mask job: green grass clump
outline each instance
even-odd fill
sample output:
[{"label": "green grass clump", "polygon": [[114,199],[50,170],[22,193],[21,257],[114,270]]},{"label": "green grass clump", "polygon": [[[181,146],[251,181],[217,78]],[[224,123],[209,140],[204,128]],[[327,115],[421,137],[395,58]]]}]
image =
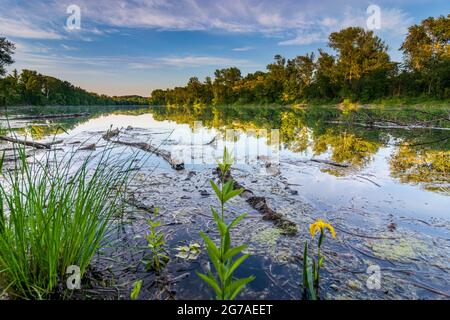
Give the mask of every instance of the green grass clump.
[{"label": "green grass clump", "polygon": [[12,171],[2,167],[3,160],[0,160],[0,283],[7,291],[11,297],[35,299],[49,299],[59,285],[66,289],[65,281],[67,268],[72,265],[79,266],[82,277],[104,237],[110,218],[121,209],[121,196],[127,184],[131,171],[129,167],[133,161],[126,161],[115,158],[111,152],[112,148],[108,148],[97,154],[93,153],[83,160],[75,159],[75,152],[69,158],[57,159],[56,152],[50,152],[42,159],[35,159],[31,162],[27,162],[24,148],[16,146],[18,159]]}]

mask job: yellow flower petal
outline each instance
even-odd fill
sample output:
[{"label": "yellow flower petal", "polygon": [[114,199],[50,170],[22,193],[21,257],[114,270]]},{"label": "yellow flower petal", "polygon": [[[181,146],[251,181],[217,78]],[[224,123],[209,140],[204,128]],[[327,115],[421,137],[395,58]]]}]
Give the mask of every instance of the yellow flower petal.
[{"label": "yellow flower petal", "polygon": [[316,231],[316,223],[312,223],[314,224],[310,224],[310,232],[312,239],[315,235]]},{"label": "yellow flower petal", "polygon": [[325,229],[328,229],[334,239],[336,237],[336,233],[332,225],[328,223],[327,223],[321,219],[318,219],[316,222],[310,225],[310,232],[312,237],[314,237],[317,230],[324,232]]},{"label": "yellow flower petal", "polygon": [[326,226],[326,228],[328,228],[333,238],[336,238],[336,233],[333,227],[332,225],[331,227],[331,225],[327,223]]}]

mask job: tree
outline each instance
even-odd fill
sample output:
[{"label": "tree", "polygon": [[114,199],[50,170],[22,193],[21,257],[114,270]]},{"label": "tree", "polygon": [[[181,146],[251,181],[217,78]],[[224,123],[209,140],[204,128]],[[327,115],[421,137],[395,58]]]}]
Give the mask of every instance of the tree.
[{"label": "tree", "polygon": [[274,58],[274,63],[268,65],[267,68],[268,71],[267,76],[265,79],[265,92],[267,96],[267,102],[271,103],[276,102],[281,102],[283,99],[282,95],[283,91],[284,82],[286,78],[286,59],[280,55],[276,55]]},{"label": "tree", "polygon": [[337,82],[335,69],[335,57],[327,53],[321,49],[319,49],[319,56],[316,62],[316,69],[314,82],[315,88],[314,93],[316,97],[321,98],[330,99],[335,98],[337,91]]},{"label": "tree", "polygon": [[283,100],[287,102],[293,102],[300,99],[308,97],[308,89],[312,86],[315,69],[315,62],[314,53],[310,53],[302,56],[298,56],[292,60],[288,60],[286,68],[286,78],[284,83],[284,87]]},{"label": "tree", "polygon": [[276,55],[273,62],[266,66],[267,71],[257,71],[243,76],[238,68],[216,69],[214,81],[209,78],[202,83],[196,78],[191,78],[186,86],[161,91],[159,101],[169,104],[191,105],[199,103],[204,104],[268,104],[275,103],[286,104],[317,100],[335,101],[349,98],[356,101],[367,102],[386,97],[407,97],[427,94],[431,97],[450,98],[450,14],[446,17],[428,18],[419,25],[411,27],[402,47],[405,57],[404,69],[400,64],[390,60],[387,44],[371,31],[367,31],[358,27],[351,27],[329,34],[329,47],[335,50],[334,54],[328,53],[320,49],[317,58],[313,52],[287,60],[282,55]]},{"label": "tree", "polygon": [[215,79],[213,85],[213,96],[214,94],[213,103],[216,104],[229,104],[234,103],[237,99],[233,91],[235,84],[242,79],[241,72],[238,68],[233,67],[231,68],[216,70],[215,75]]},{"label": "tree", "polygon": [[450,13],[447,17],[441,16],[437,18],[430,17],[424,20],[418,25],[414,25],[409,28],[407,36],[400,49],[402,50],[405,58],[405,63],[406,67],[415,70],[420,71],[427,68],[434,62],[438,60],[449,59],[450,57]]},{"label": "tree", "polygon": [[380,74],[386,73],[394,67],[387,52],[388,48],[386,44],[377,36],[371,31],[366,31],[359,27],[350,27],[337,32],[333,32],[329,37],[329,46],[337,51],[337,58],[335,67],[337,79],[342,83],[343,92],[343,96],[350,96],[355,99],[360,98],[360,94],[364,89],[361,84],[360,80],[364,77],[366,80],[372,76],[376,75],[378,81]]},{"label": "tree", "polygon": [[15,62],[12,58],[13,52],[14,54],[15,47],[14,43],[13,43],[9,41],[5,38],[4,37],[0,37],[0,77],[3,77],[6,73],[6,66],[11,64]]},{"label": "tree", "polygon": [[448,72],[450,68],[450,13],[447,17],[441,16],[436,19],[432,17],[425,19],[418,25],[414,25],[409,28],[407,36],[400,49],[404,52],[405,68],[415,74],[416,81],[423,83],[423,87],[421,91],[427,94],[442,97],[446,97],[450,96],[450,91],[448,84],[450,81],[450,77]]}]

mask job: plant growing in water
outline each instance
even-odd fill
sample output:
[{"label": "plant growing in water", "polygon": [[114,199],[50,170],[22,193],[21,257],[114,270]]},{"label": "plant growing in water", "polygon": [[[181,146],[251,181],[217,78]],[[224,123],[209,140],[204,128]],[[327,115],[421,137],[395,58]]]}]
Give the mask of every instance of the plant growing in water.
[{"label": "plant growing in water", "polygon": [[99,154],[91,154],[84,160],[75,159],[76,152],[59,159],[55,152],[46,154],[42,160],[35,159],[29,164],[24,147],[14,145],[17,160],[14,164],[13,170],[3,170],[3,160],[0,161],[0,250],[0,274],[3,287],[8,289],[8,293],[14,297],[41,299],[46,298],[55,291],[57,285],[63,282],[68,267],[72,265],[79,266],[82,277],[100,245],[105,235],[110,218],[121,210],[121,199],[130,177],[129,172],[134,159],[125,162],[111,156],[112,148],[107,148]]},{"label": "plant growing in water", "polygon": [[147,241],[150,252],[150,260],[146,261],[146,268],[149,270],[153,270],[158,273],[162,270],[169,260],[169,257],[165,248],[165,237],[163,233],[157,230],[161,227],[161,222],[158,218],[159,208],[154,208],[154,212],[153,217],[150,217],[147,221],[148,225],[150,229],[149,233],[145,237]]},{"label": "plant growing in water", "polygon": [[200,255],[201,251],[201,245],[195,242],[193,243],[189,243],[189,245],[181,246],[180,246],[175,249],[179,252],[175,255],[182,259],[192,260],[196,260],[199,255]]},{"label": "plant growing in water", "polygon": [[[250,282],[254,280],[254,276],[238,279],[233,276],[236,270],[250,255],[240,253],[247,248],[247,244],[232,248],[230,232],[241,220],[245,218],[246,214],[240,215],[229,223],[225,222],[225,203],[234,197],[238,196],[244,190],[240,189],[234,189],[234,182],[230,179],[225,183],[225,178],[229,172],[233,161],[232,157],[225,147],[222,161],[218,163],[220,171],[221,179],[220,187],[211,180],[210,182],[220,202],[221,208],[220,215],[212,205],[211,208],[212,214],[220,236],[220,243],[219,247],[203,232],[199,233],[205,242],[209,258],[213,265],[215,270],[215,274],[210,270],[205,274],[197,272],[198,276],[215,290],[217,300],[233,300],[242,289]],[[233,259],[238,255],[240,255],[237,259]]]},{"label": "plant growing in water", "polygon": [[317,260],[311,259],[309,258],[308,253],[307,241],[305,241],[303,257],[303,281],[304,295],[306,299],[316,300],[319,295],[320,271],[324,261],[324,258],[321,253],[321,247],[325,238],[325,230],[328,229],[334,239],[336,235],[334,228],[330,224],[323,221],[324,220],[319,219],[314,223],[310,225],[310,234],[313,239],[318,230],[320,234],[317,247]]},{"label": "plant growing in water", "polygon": [[130,298],[132,300],[137,300],[139,296],[142,285],[143,280],[138,280],[133,283],[133,287],[131,291]]}]

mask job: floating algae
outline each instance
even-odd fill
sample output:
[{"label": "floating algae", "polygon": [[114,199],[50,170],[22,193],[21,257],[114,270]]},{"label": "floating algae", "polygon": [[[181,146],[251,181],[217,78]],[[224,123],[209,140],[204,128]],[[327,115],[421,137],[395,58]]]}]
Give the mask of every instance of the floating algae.
[{"label": "floating algae", "polygon": [[252,236],[251,241],[255,243],[262,244],[270,248],[274,248],[276,246],[277,242],[283,232],[280,229],[271,227],[269,227],[263,230],[264,231],[259,232]]},{"label": "floating algae", "polygon": [[392,240],[386,239],[382,239],[375,241],[368,242],[374,254],[379,257],[387,260],[394,261],[406,262],[409,260],[415,260],[422,257],[428,256],[430,253],[429,248],[425,242],[417,239],[411,238],[403,238],[399,239]]}]

